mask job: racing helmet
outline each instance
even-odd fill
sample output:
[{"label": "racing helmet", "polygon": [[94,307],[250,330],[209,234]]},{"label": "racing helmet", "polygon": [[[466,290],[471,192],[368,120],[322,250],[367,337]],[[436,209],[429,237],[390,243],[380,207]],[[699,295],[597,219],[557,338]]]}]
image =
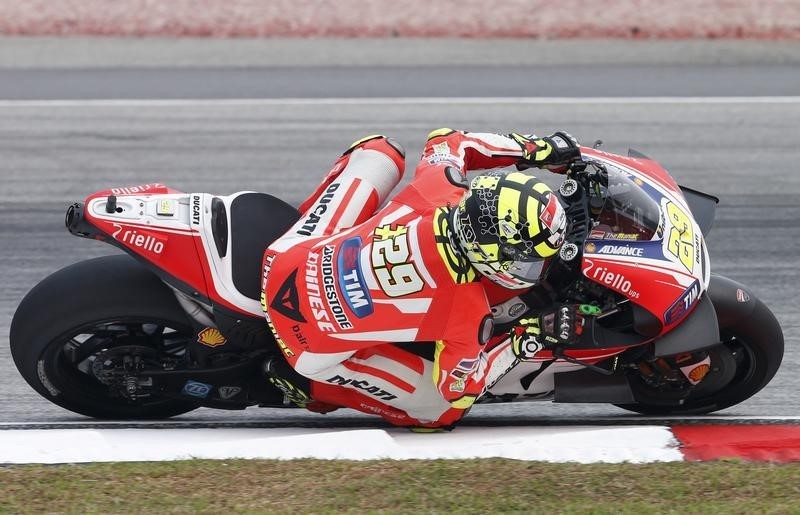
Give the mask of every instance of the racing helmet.
[{"label": "racing helmet", "polygon": [[496,171],[478,175],[470,182],[469,190],[456,208],[451,211],[453,231],[456,243],[475,269],[492,281],[506,288],[519,289],[534,286],[543,276],[547,259],[557,253],[563,243],[567,227],[566,215],[558,199],[548,186],[533,176],[519,172],[502,172]]}]

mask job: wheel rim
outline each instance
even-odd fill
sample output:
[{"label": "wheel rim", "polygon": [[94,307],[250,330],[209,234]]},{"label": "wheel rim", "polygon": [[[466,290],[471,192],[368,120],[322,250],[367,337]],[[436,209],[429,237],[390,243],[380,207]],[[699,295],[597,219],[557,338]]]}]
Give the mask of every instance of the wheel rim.
[{"label": "wheel rim", "polygon": [[735,370],[732,378],[723,385],[715,388],[702,388],[702,381],[687,399],[692,404],[704,405],[711,402],[716,403],[735,394],[738,389],[747,386],[753,379],[756,373],[757,363],[757,358],[752,346],[745,340],[732,335],[725,340],[722,344],[726,349],[735,364]]},{"label": "wheel rim", "polygon": [[157,356],[182,361],[186,346],[194,334],[189,326],[172,321],[135,318],[118,318],[120,319],[96,321],[74,329],[54,340],[42,356],[48,377],[64,395],[113,405],[121,409],[130,408],[140,409],[164,404],[175,400],[155,395],[143,396],[134,400],[121,395],[111,386],[102,382],[95,373],[97,360],[110,351],[124,347],[134,347],[152,349]]},{"label": "wheel rim", "polygon": [[[712,357],[712,371],[715,367],[722,367],[716,373],[721,375],[721,380],[716,380],[711,374],[699,384],[681,401],[679,396],[670,401],[668,393],[649,387],[642,381],[637,381],[640,398],[637,404],[629,406],[634,410],[637,406],[658,411],[696,412],[701,413],[723,409],[739,402],[750,396],[753,392],[741,397],[742,392],[752,388],[751,383],[756,379],[759,361],[756,350],[746,340],[735,335],[728,335],[720,345],[710,350]],[[733,372],[725,368],[735,366]]]}]

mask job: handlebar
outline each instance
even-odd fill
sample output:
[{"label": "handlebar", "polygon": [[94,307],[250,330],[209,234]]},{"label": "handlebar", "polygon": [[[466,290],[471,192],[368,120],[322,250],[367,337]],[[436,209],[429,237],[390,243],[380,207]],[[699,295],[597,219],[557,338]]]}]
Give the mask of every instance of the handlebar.
[{"label": "handlebar", "polygon": [[599,161],[579,159],[570,163],[567,167],[566,176],[575,180],[582,184],[584,188],[588,187],[592,182],[604,186],[608,186],[608,171],[605,165]]}]

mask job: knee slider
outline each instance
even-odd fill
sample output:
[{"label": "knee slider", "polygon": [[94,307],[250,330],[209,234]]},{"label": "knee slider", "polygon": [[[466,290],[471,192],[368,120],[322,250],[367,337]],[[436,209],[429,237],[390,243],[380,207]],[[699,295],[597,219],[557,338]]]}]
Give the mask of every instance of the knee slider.
[{"label": "knee slider", "polygon": [[400,143],[396,139],[383,136],[379,134],[375,134],[371,136],[367,136],[355,141],[342,155],[345,156],[357,148],[361,148],[373,150],[377,150],[392,157],[392,154],[397,154],[401,159],[405,159],[406,155],[406,151]]},{"label": "knee slider", "polygon": [[427,140],[430,140],[434,138],[439,137],[446,136],[455,132],[453,129],[447,128],[440,128],[430,132],[427,137]]},{"label": "knee slider", "polygon": [[379,140],[386,139],[386,137],[382,135],[370,135],[354,141],[342,155],[347,155],[351,153],[358,148],[366,148],[367,143],[375,140]]},{"label": "knee slider", "polygon": [[373,150],[382,153],[391,159],[395,164],[402,178],[405,166],[405,150],[396,140],[383,136],[377,136],[362,142],[348,152],[356,149]]}]

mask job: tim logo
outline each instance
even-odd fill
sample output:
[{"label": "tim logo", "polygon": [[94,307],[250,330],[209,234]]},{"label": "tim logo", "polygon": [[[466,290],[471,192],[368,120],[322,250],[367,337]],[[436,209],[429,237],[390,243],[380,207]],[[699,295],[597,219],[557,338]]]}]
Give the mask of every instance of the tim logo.
[{"label": "tim logo", "polygon": [[363,278],[360,267],[361,237],[354,237],[344,241],[340,247],[337,259],[338,282],[340,289],[344,294],[345,300],[350,309],[356,317],[362,318],[373,313],[373,305],[372,300]]}]

